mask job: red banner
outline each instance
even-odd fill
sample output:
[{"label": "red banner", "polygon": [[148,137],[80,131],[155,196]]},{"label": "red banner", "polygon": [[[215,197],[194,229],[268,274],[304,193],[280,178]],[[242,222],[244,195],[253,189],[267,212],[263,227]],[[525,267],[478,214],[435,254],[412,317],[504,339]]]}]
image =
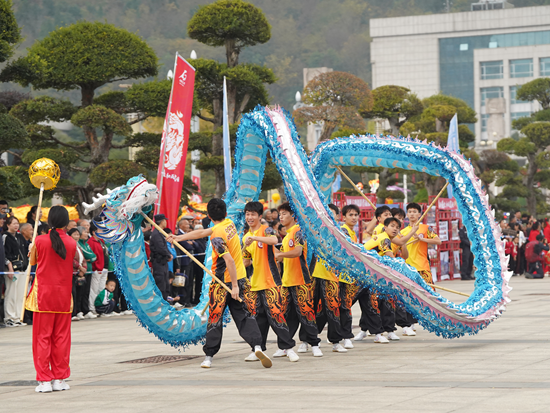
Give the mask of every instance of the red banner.
[{"label": "red banner", "polygon": [[155,214],[164,214],[168,221],[168,227],[174,229],[178,215],[186,161],[192,110],[195,74],[195,69],[177,53],[176,58],[171,95],[163,130],[161,149],[157,179],[157,186],[159,190],[159,198],[155,207]]}]

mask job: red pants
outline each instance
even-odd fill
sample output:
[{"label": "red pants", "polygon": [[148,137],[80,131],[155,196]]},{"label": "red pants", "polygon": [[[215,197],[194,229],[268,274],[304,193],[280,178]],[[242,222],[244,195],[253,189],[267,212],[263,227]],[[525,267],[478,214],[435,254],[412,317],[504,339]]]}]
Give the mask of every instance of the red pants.
[{"label": "red pants", "polygon": [[70,369],[69,365],[71,342],[71,314],[53,313],[43,313],[35,312],[33,318],[33,340],[32,344],[35,369],[37,373],[36,377],[37,381],[46,381],[67,379],[70,375]]}]

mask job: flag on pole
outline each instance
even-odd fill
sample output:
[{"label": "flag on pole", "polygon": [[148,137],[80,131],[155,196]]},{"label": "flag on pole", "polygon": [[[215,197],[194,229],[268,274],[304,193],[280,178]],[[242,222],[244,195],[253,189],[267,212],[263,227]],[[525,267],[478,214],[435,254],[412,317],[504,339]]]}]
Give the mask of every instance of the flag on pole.
[{"label": "flag on pole", "polygon": [[[455,151],[456,153],[460,153],[459,146],[458,125],[457,120],[457,116],[456,112],[450,123],[449,127],[449,131],[447,144],[447,148],[452,151]],[[448,198],[453,198],[453,194],[451,186],[448,186],[447,189]]]},{"label": "flag on pole", "polygon": [[231,160],[230,139],[228,117],[227,91],[226,80],[224,75],[223,94],[223,146],[224,164],[225,186],[228,191],[230,185],[232,168],[231,167]]},{"label": "flag on pole", "polygon": [[186,60],[176,53],[174,72],[171,94],[163,130],[157,180],[157,187],[159,191],[159,197],[155,206],[155,214],[165,214],[170,228],[175,228],[179,210],[186,161],[192,109],[195,77],[195,70]]}]

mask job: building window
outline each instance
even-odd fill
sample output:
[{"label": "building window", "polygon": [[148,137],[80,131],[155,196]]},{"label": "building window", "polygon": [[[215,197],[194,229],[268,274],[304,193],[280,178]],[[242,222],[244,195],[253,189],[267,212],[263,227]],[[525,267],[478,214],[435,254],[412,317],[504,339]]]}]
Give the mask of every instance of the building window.
[{"label": "building window", "polygon": [[504,96],[503,91],[503,87],[490,87],[488,88],[482,88],[480,89],[481,93],[481,107],[485,106],[487,98],[488,99],[499,98],[503,98]]},{"label": "building window", "polygon": [[515,85],[517,86],[511,86],[510,89],[510,103],[511,105],[518,104],[528,103],[528,101],[519,100],[516,98],[517,90],[522,86],[519,86]]},{"label": "building window", "polygon": [[481,67],[481,80],[492,79],[499,79],[503,78],[503,60],[499,61],[482,62],[480,63]]},{"label": "building window", "polygon": [[489,114],[482,114],[481,117],[481,132],[486,132],[487,130],[487,122],[490,116]]},{"label": "building window", "polygon": [[488,48],[496,48],[498,47],[498,43],[496,42],[489,42]]},{"label": "building window", "polygon": [[533,75],[533,59],[518,59],[516,60],[510,60],[510,78],[530,77],[534,76]]},{"label": "building window", "polygon": [[466,43],[462,44],[460,44],[460,51],[467,51],[468,49],[468,44]]},{"label": "building window", "polygon": [[540,61],[540,76],[550,76],[550,57],[546,57],[548,58],[541,58]]}]

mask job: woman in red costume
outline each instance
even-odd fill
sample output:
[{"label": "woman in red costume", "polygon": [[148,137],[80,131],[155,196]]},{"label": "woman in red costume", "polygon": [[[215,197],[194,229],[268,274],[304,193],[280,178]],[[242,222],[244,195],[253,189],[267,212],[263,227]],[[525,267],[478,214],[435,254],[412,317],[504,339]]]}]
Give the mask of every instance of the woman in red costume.
[{"label": "woman in red costume", "polygon": [[48,223],[51,227],[49,235],[42,235],[37,237],[30,253],[30,263],[37,266],[35,279],[26,302],[26,308],[34,312],[33,325],[33,358],[39,384],[36,388],[35,392],[48,392],[66,390],[71,389],[65,380],[71,374],[69,365],[71,341],[71,329],[73,259],[76,253],[76,243],[73,238],[65,234],[63,228],[67,226],[69,219],[68,211],[62,206],[54,206],[49,210]]}]

